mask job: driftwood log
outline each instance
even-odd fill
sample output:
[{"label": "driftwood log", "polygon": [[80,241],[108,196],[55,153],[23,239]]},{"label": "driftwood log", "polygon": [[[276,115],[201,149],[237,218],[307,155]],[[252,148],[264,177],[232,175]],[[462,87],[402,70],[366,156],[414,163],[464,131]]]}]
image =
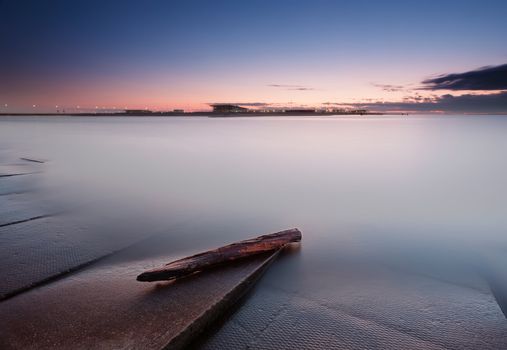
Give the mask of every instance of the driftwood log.
[{"label": "driftwood log", "polygon": [[137,276],[137,280],[145,282],[167,280],[171,280],[183,277],[230,262],[263,253],[280,249],[286,245],[293,242],[299,242],[303,236],[298,229],[295,228],[271,234],[264,235],[251,239],[238,242],[212,250],[201,253],[169,263],[159,268],[146,271]]}]

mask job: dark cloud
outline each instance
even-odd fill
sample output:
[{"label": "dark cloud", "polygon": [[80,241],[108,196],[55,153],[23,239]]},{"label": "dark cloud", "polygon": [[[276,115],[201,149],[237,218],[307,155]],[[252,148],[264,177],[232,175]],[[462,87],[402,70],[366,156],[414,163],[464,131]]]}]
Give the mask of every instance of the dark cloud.
[{"label": "dark cloud", "polygon": [[424,97],[418,96],[407,97],[401,102],[383,102],[352,104],[348,104],[351,106],[365,108],[374,111],[396,111],[429,112],[464,113],[495,114],[507,114],[507,92],[489,94],[467,94],[459,96],[455,96],[448,94],[441,96]]},{"label": "dark cloud", "polygon": [[507,89],[507,64],[497,66],[490,66],[471,71],[460,73],[442,75],[438,77],[426,80],[422,82],[425,86],[421,89],[428,90],[502,90]]},{"label": "dark cloud", "polygon": [[270,105],[270,104],[262,102],[250,102],[246,103],[232,103],[235,105],[251,107],[265,107]]},{"label": "dark cloud", "polygon": [[314,88],[300,85],[279,84],[278,84],[270,84],[266,86],[270,87],[279,88],[294,91],[308,91],[315,90]]},{"label": "dark cloud", "polygon": [[[242,106],[251,107],[265,107],[270,106],[270,104],[262,102],[255,102],[237,103],[233,102],[229,103],[229,102],[225,104],[227,104]],[[208,103],[209,105],[218,104],[223,104],[225,103],[220,102],[218,103]]]}]

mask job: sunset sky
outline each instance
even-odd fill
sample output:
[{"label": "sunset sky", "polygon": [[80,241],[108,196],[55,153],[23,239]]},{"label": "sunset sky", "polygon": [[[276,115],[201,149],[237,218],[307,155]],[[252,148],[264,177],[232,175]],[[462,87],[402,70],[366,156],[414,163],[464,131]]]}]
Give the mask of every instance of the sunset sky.
[{"label": "sunset sky", "polygon": [[91,109],[130,108],[206,110],[210,102],[228,102],[254,106],[364,106],[373,110],[388,110],[496,113],[507,113],[507,1],[459,1],[330,1],[325,0],[299,1],[218,1],[124,1],[120,3],[105,1],[50,1],[0,0],[0,112],[50,112],[60,108],[86,110]]}]

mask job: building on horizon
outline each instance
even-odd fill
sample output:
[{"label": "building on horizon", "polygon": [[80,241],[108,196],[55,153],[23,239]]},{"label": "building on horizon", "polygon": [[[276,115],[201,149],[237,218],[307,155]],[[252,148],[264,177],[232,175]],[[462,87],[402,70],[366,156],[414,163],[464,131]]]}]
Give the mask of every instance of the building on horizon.
[{"label": "building on horizon", "polygon": [[285,113],[316,113],[316,110],[314,109],[287,109],[286,108]]},{"label": "building on horizon", "polygon": [[242,113],[247,112],[250,110],[247,108],[245,108],[238,105],[230,104],[213,104],[209,105],[213,108],[213,113]]},{"label": "building on horizon", "polygon": [[125,109],[124,112],[126,114],[152,114],[153,112],[153,111],[146,109]]}]

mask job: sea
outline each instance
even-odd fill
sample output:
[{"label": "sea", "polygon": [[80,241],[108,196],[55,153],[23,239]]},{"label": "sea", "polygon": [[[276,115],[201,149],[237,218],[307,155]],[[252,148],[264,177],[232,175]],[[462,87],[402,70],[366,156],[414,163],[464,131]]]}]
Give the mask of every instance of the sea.
[{"label": "sea", "polygon": [[[97,213],[124,228],[125,222],[134,221],[133,229],[161,237],[161,243],[145,249],[143,257],[165,255],[179,257],[242,239],[295,227],[303,232],[302,248],[291,258],[294,264],[304,264],[314,271],[337,264],[337,257],[378,262],[470,283],[469,272],[479,270],[507,252],[507,117],[501,116],[467,115],[423,115],[395,116],[378,116],[272,117],[245,117],[223,118],[193,117],[121,117],[5,116],[0,118],[0,157],[7,159],[32,158],[45,160],[37,185],[38,189],[69,210]],[[121,242],[121,234],[113,238]]]}]

